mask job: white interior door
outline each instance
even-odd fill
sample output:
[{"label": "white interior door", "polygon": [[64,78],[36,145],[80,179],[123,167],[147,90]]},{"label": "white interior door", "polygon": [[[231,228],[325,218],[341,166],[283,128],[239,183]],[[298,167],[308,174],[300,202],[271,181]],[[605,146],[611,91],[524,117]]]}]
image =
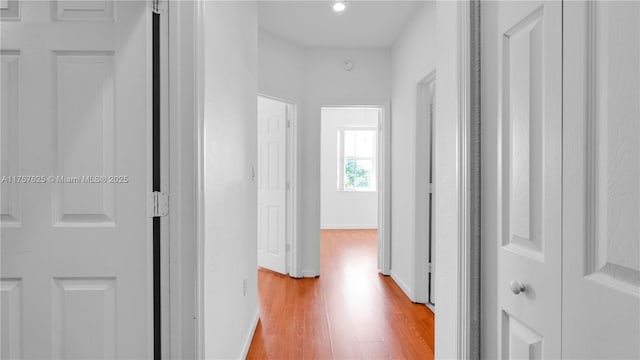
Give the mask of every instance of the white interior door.
[{"label": "white interior door", "polygon": [[[152,358],[152,269],[150,220],[146,212],[150,167],[149,141],[151,112],[151,13],[147,1],[31,1],[9,0],[0,2],[1,31],[1,169],[3,177],[1,211],[1,358],[145,358]],[[19,178],[21,174],[35,177]]]},{"label": "white interior door", "polygon": [[563,358],[640,359],[640,2],[599,1],[595,2],[566,2],[564,12],[564,149],[563,174],[564,180],[563,207]]},{"label": "white interior door", "polygon": [[263,97],[258,97],[258,197],[258,265],[283,274],[287,273],[286,264],[286,190],[287,185],[286,174],[286,132],[288,116],[288,105],[283,102]]},{"label": "white interior door", "polygon": [[497,65],[497,73],[484,77],[483,107],[495,108],[496,118],[488,118],[482,121],[498,123],[487,127],[496,131],[487,134],[483,141],[498,143],[496,154],[483,154],[483,168],[495,171],[483,174],[484,181],[498,184],[485,194],[485,201],[496,205],[497,223],[488,225],[497,227],[498,241],[498,272],[497,293],[498,301],[499,357],[507,359],[555,359],[561,356],[561,169],[562,154],[561,71],[562,10],[560,1],[538,1],[528,2],[515,1],[511,2],[494,2],[483,6],[483,17],[496,20],[483,25],[483,48],[492,51],[484,57]]}]

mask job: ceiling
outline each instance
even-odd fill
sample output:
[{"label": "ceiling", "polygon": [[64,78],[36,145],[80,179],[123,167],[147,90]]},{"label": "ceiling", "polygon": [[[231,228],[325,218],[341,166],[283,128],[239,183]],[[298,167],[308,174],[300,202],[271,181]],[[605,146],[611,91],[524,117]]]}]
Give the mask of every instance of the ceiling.
[{"label": "ceiling", "polygon": [[347,9],[341,13],[337,13],[332,10],[332,0],[323,1],[260,1],[258,13],[259,25],[261,29],[302,46],[319,47],[386,47],[391,46],[409,20],[411,16],[420,5],[422,1],[361,1],[353,0],[347,2]]}]

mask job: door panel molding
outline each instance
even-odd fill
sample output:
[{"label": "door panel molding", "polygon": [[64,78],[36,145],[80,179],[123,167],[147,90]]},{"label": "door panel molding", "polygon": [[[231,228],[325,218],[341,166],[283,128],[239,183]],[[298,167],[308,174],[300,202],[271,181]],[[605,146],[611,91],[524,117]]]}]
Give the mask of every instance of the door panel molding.
[{"label": "door panel molding", "polygon": [[107,21],[116,22],[114,4],[115,0],[99,1],[74,1],[54,0],[51,4],[51,9],[52,17],[57,21]]},{"label": "door panel molding", "polygon": [[114,184],[107,183],[99,184],[94,183],[80,184],[74,181],[73,177],[85,176],[89,174],[114,174],[116,153],[115,123],[115,86],[114,51],[53,51],[54,70],[53,75],[56,92],[54,101],[55,115],[55,125],[54,175],[59,176],[71,177],[69,184],[61,182],[52,186],[52,215],[54,226],[60,227],[75,226],[104,227],[116,227],[115,199],[116,193]]},{"label": "door panel molding", "polygon": [[[503,169],[503,212],[509,216],[503,219],[503,232],[502,245],[509,250],[544,263],[544,239],[541,235],[540,210],[541,212],[540,196],[542,192],[542,148],[542,111],[536,111],[542,108],[543,90],[540,82],[543,78],[542,59],[543,50],[542,23],[544,16],[544,7],[539,7],[505,33],[503,39],[503,133],[506,149]],[[516,107],[524,107],[527,111],[514,111]],[[520,99],[527,99],[527,103],[521,103]]]},{"label": "door panel molding", "polygon": [[0,281],[0,316],[2,319],[2,331],[8,330],[8,334],[3,334],[0,342],[1,356],[11,359],[21,359],[23,330],[22,309],[22,278],[2,278]]},{"label": "door panel molding", "polygon": [[116,358],[116,322],[118,308],[116,304],[117,277],[93,278],[87,277],[65,278],[54,278],[52,280],[52,341],[52,353],[55,358]]},{"label": "door panel molding", "polygon": [[610,1],[564,1],[563,62],[563,171],[562,354],[563,358],[639,358],[640,346],[637,340],[640,335],[640,293],[639,289],[640,251],[639,203],[640,199],[640,126],[637,121],[640,111],[640,5],[636,2]]},{"label": "door panel molding", "polygon": [[[628,219],[633,215],[633,201],[638,201],[638,189],[633,189],[633,181],[628,181],[624,171],[634,167],[632,154],[638,151],[638,130],[636,125],[634,142],[634,122],[624,122],[622,114],[617,114],[606,97],[613,95],[616,99],[621,97],[615,88],[610,88],[607,66],[610,66],[610,55],[607,46],[611,36],[606,12],[599,17],[599,13],[606,10],[599,7],[597,2],[588,2],[586,6],[587,31],[586,36],[587,67],[586,76],[587,87],[586,116],[587,121],[586,132],[586,198],[586,263],[585,275],[593,280],[635,296],[640,296],[640,262],[637,255],[639,250],[633,243],[625,240],[624,236],[630,229],[621,228],[624,224],[631,225],[636,219]],[[636,198],[632,199],[635,191]]]},{"label": "door panel molding", "polygon": [[[2,137],[1,142],[2,147],[1,152],[2,156],[0,172],[4,175],[19,174],[21,165],[20,157],[21,153],[20,136],[20,68],[21,56],[19,50],[1,50],[0,54],[2,85],[1,91],[2,97],[0,105],[1,113],[0,117],[1,123],[0,133]],[[1,196],[0,225],[4,227],[21,227],[21,188],[19,184],[4,183],[1,188]]]},{"label": "door panel molding", "polygon": [[544,345],[543,337],[535,331],[506,312],[503,312],[502,317],[503,321],[502,328],[503,326],[502,334],[503,338],[502,343],[503,347],[502,354],[506,354],[505,358],[512,359],[542,359],[542,348]]}]

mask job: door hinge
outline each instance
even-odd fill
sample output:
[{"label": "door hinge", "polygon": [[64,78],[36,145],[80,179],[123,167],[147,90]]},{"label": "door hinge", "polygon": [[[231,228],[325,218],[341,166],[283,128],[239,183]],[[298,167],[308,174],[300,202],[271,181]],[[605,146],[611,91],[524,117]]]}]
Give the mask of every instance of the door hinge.
[{"label": "door hinge", "polygon": [[287,128],[291,128],[291,120],[287,120],[286,123]]},{"label": "door hinge", "polygon": [[165,13],[167,6],[167,0],[151,0],[152,12],[156,14],[161,14]]},{"label": "door hinge", "polygon": [[286,190],[290,190],[291,188],[290,183],[288,180],[286,183]]},{"label": "door hinge", "polygon": [[148,212],[148,216],[151,218],[160,217],[164,217],[168,215],[169,209],[169,197],[167,193],[166,193],[156,191],[149,194],[147,202]]},{"label": "door hinge", "polygon": [[433,264],[429,262],[427,265],[428,274],[429,273],[433,273]]}]

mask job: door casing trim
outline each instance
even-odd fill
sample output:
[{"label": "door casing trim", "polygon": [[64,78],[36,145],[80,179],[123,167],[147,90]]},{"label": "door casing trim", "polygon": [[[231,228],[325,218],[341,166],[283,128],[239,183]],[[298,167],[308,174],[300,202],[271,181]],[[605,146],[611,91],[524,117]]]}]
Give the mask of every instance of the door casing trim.
[{"label": "door casing trim", "polygon": [[[377,223],[378,236],[377,243],[377,261],[378,271],[384,275],[391,275],[391,168],[391,103],[387,100],[378,100],[372,99],[362,100],[336,99],[330,100],[320,101],[320,109],[325,108],[374,108],[380,110],[378,129],[378,144],[377,159],[378,183],[377,192],[378,196],[377,203],[378,210]],[[318,213],[321,213],[320,209],[321,203],[318,203]],[[320,257],[319,250],[314,256]],[[320,227],[322,227],[321,221],[319,221]],[[314,277],[320,274],[313,274]],[[319,136],[323,133],[320,131]],[[318,198],[321,198],[320,193]],[[322,121],[320,125],[322,128]]]},{"label": "door casing trim", "polygon": [[[429,241],[433,241],[433,206],[431,208],[418,202],[429,198],[429,196],[435,197],[435,190],[432,196],[425,188],[424,179],[420,177],[424,164],[429,164],[432,178],[433,182],[434,167],[432,163],[434,159],[433,135],[431,133],[433,129],[433,119],[429,117],[427,107],[428,101],[424,96],[433,96],[429,88],[431,84],[436,84],[437,71],[434,69],[416,85],[416,101],[417,105],[415,123],[415,169],[414,174],[416,178],[414,182],[415,188],[416,200],[413,215],[414,237],[413,241],[415,272],[413,290],[414,302],[424,303],[433,310],[433,307],[429,305],[429,287],[426,276],[429,272],[428,265],[430,256]],[[425,134],[425,130],[429,137],[423,146],[420,137]],[[422,227],[425,223],[425,218],[430,225],[427,231]]]},{"label": "door casing trim", "polygon": [[480,243],[481,237],[480,219],[481,215],[480,182],[480,141],[481,137],[480,126],[481,122],[480,113],[480,76],[481,72],[480,61],[480,0],[467,0],[458,3],[458,23],[461,27],[458,36],[459,65],[458,63],[459,82],[458,87],[460,95],[459,108],[459,148],[460,168],[459,194],[458,251],[458,312],[457,335],[458,358],[471,359],[480,359],[480,284],[481,272],[480,268],[481,252]]}]

